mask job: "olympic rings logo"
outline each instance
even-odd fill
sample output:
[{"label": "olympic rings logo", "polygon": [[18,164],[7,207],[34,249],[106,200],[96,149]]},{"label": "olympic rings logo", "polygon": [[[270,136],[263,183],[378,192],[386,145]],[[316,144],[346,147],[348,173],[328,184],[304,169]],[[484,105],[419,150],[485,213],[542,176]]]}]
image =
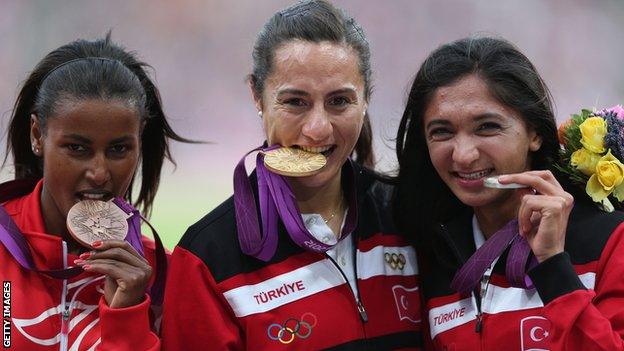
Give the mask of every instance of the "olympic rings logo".
[{"label": "olympic rings logo", "polygon": [[283,344],[289,344],[294,341],[296,336],[304,340],[311,336],[312,330],[317,325],[317,317],[313,314],[308,312],[303,314],[299,320],[295,318],[289,318],[282,324],[273,323],[267,327],[267,335],[271,340],[278,341]]},{"label": "olympic rings logo", "polygon": [[384,255],[384,259],[390,266],[393,270],[400,269],[398,270],[403,270],[406,264],[406,259],[404,255],[402,254],[390,253],[386,252]]}]

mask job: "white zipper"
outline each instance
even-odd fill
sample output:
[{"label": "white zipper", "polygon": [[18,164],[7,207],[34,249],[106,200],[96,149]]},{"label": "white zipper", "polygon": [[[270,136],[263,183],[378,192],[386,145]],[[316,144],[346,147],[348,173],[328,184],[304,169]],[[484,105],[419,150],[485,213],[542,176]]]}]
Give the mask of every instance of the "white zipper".
[{"label": "white zipper", "polygon": [[[359,297],[359,291],[354,291],[346,275],[333,258],[329,254],[325,253],[326,259],[330,261],[333,267],[338,270],[339,274],[345,282],[348,288],[351,292],[354,298],[355,303],[361,319],[363,323],[368,323],[368,316],[366,311]],[[356,269],[356,285],[357,283],[357,267]]]},{"label": "white zipper", "polygon": [[[63,279],[63,285],[61,297],[61,305],[63,309],[61,313],[61,324],[60,343],[59,350],[64,351],[68,351],[68,340],[70,317],[71,313],[67,301],[67,279]],[[67,262],[67,256],[68,252],[66,242],[62,240],[63,254],[63,266],[65,269],[68,267]]]}]

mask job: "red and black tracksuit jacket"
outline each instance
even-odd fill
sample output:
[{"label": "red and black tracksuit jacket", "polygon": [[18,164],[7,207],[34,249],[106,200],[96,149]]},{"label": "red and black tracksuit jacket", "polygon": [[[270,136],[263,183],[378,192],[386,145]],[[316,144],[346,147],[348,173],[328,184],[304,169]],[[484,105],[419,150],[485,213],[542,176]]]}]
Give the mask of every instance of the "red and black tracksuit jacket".
[{"label": "red and black tracksuit jacket", "polygon": [[163,346],[168,350],[370,350],[418,350],[421,346],[417,267],[414,250],[394,228],[389,210],[391,187],[377,179],[371,172],[355,166],[358,207],[358,226],[351,236],[355,242],[355,259],[358,292],[354,292],[348,284],[339,264],[324,254],[306,251],[292,242],[281,223],[277,252],[268,263],[242,253],[237,236],[233,198],[229,199],[188,229],[173,253],[168,277],[162,328]]},{"label": "red and black tracksuit jacket", "polygon": [[[84,351],[103,350],[126,351],[159,350],[161,345],[158,336],[150,329],[154,325],[150,317],[150,299],[147,293],[144,301],[138,305],[115,309],[109,308],[104,298],[104,275],[85,272],[71,279],[55,279],[41,273],[27,270],[18,263],[4,245],[0,244],[0,278],[3,284],[3,348],[13,350],[45,351],[60,350]],[[66,244],[60,236],[47,232],[41,210],[40,196],[43,182],[39,181],[34,190],[26,195],[14,197],[0,191],[0,199],[11,199],[1,204],[23,234],[32,255],[35,266],[41,270],[60,269],[69,267],[78,256],[68,252]],[[155,271],[155,246],[151,239],[142,237],[146,257]]]},{"label": "red and black tracksuit jacket", "polygon": [[624,350],[624,240],[623,212],[605,213],[588,204],[577,203],[571,212],[566,236],[565,251],[541,263],[528,273],[536,289],[523,289],[511,287],[505,277],[506,251],[498,260],[484,293],[477,290],[469,296],[463,296],[450,290],[450,283],[455,273],[475,251],[471,221],[472,213],[467,213],[435,229],[430,250],[419,250],[423,296],[426,344],[428,349],[447,350]]}]

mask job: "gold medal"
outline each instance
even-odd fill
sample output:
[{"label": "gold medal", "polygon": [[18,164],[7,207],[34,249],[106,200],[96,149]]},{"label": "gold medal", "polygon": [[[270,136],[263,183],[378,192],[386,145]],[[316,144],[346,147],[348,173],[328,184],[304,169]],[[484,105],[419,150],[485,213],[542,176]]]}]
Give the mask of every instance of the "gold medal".
[{"label": "gold medal", "polygon": [[85,246],[90,247],[93,242],[97,241],[114,239],[123,240],[127,237],[128,227],[127,218],[130,217],[126,213],[111,201],[106,202],[93,200],[85,200],[77,203],[70,209],[67,218],[67,227],[71,235],[80,243]]},{"label": "gold medal", "polygon": [[303,177],[312,175],[317,173],[324,167],[327,162],[325,156],[319,153],[315,153],[293,148],[282,147],[274,150],[268,151],[264,153],[264,164],[271,172],[290,177]]}]

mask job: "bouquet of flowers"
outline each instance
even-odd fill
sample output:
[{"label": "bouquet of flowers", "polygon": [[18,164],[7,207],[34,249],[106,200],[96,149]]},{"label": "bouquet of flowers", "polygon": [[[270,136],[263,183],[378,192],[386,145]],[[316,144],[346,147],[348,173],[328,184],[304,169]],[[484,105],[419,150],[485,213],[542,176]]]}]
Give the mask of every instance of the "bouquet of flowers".
[{"label": "bouquet of flowers", "polygon": [[570,176],[572,181],[584,187],[587,194],[606,211],[610,212],[614,210],[613,201],[619,203],[624,201],[624,150],[624,109],[620,104],[614,107],[598,111],[582,110],[580,114],[575,114],[559,127],[558,134],[563,154],[563,165],[557,166],[559,170]]}]

